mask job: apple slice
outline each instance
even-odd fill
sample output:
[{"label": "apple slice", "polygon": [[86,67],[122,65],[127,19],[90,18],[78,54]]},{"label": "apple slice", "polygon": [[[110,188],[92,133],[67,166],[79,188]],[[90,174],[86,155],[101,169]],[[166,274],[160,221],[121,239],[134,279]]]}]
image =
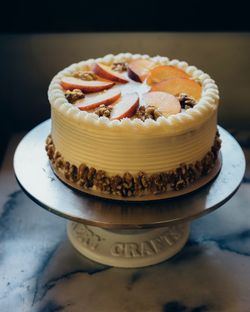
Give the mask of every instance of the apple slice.
[{"label": "apple slice", "polygon": [[158,66],[151,70],[147,80],[147,83],[150,85],[154,84],[166,79],[179,77],[186,78],[190,78],[190,76],[182,70],[176,67],[167,65],[160,65],[162,66]]},{"label": "apple slice", "polygon": [[105,79],[110,80],[116,82],[124,83],[128,83],[128,80],[121,74],[115,71],[114,71],[107,66],[103,64],[99,63],[95,63],[92,69],[95,74]]},{"label": "apple slice", "polygon": [[120,98],[121,94],[122,93],[118,90],[110,89],[112,90],[109,90],[100,94],[95,95],[95,94],[86,97],[77,101],[76,102],[74,106],[78,107],[81,110],[90,111],[88,110],[94,109],[102,104],[108,105],[111,104]]},{"label": "apple slice", "polygon": [[139,97],[137,93],[132,93],[122,96],[122,97],[113,107],[110,118],[112,120],[119,120],[123,118],[128,118],[133,116],[139,106]]},{"label": "apple slice", "polygon": [[194,98],[196,101],[200,99],[202,91],[202,86],[198,83],[196,81],[184,78],[171,78],[162,81],[153,85],[151,89],[151,91],[161,91],[169,93],[175,96],[177,96],[182,93],[184,93]]},{"label": "apple slice", "polygon": [[83,80],[77,78],[71,77],[63,77],[61,80],[61,84],[64,89],[68,90],[79,89],[86,93],[96,92],[103,91],[103,90],[111,88],[115,83],[114,82],[102,81],[95,80],[91,81]]},{"label": "apple slice", "polygon": [[143,82],[147,77],[149,73],[150,69],[152,69],[155,64],[153,61],[141,59],[137,59],[130,62],[128,66],[128,76],[133,80],[139,82]]},{"label": "apple slice", "polygon": [[180,112],[181,111],[181,107],[180,103],[175,96],[165,92],[159,92],[155,91],[157,92],[153,92],[145,93],[143,96],[143,100],[145,104],[145,106],[155,106],[164,116],[168,116],[176,114]]}]

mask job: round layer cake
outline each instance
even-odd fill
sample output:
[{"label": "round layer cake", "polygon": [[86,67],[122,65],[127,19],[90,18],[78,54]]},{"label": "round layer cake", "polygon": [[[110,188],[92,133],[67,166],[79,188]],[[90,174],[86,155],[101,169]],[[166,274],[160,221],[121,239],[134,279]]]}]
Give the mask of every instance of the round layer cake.
[{"label": "round layer cake", "polygon": [[86,60],[68,67],[57,74],[52,80],[48,91],[49,101],[51,105],[51,132],[46,142],[46,149],[54,171],[63,181],[76,188],[99,196],[124,199],[142,198],[146,196],[158,198],[185,189],[203,177],[209,175],[217,163],[220,141],[217,129],[217,114],[219,98],[218,87],[208,74],[182,61],[170,60],[166,57],[123,53],[116,55],[107,55],[102,58]]}]

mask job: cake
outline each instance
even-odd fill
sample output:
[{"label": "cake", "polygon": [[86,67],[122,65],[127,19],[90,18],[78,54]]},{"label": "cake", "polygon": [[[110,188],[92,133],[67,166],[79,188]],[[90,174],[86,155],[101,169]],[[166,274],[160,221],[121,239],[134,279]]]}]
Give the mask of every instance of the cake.
[{"label": "cake", "polygon": [[173,196],[195,184],[203,178],[210,175],[218,164],[218,156],[221,143],[217,129],[217,115],[219,99],[218,87],[213,79],[207,74],[183,61],[169,60],[167,57],[122,53],[117,55],[107,55],[102,58],[88,60],[73,64],[59,72],[51,81],[48,92],[49,101],[51,106],[51,132],[46,141],[46,150],[55,174],[63,181],[72,187],[98,196],[119,199],[155,199]]}]

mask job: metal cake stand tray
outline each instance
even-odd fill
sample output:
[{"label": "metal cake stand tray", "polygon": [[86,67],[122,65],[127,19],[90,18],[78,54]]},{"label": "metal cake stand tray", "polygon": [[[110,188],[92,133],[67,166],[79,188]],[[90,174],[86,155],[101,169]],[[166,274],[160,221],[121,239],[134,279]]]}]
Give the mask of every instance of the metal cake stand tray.
[{"label": "metal cake stand tray", "polygon": [[69,220],[67,228],[69,238],[74,247],[83,255],[99,263],[119,267],[141,267],[158,263],[175,255],[185,244],[189,235],[190,221],[200,217],[218,208],[231,198],[239,187],[245,173],[245,159],[242,149],[234,138],[223,128],[219,127],[222,142],[221,155],[222,162],[221,169],[216,178],[201,188],[191,193],[174,198],[156,201],[138,202],[115,201],[92,196],[69,188],[56,177],[51,168],[45,149],[45,140],[50,131],[51,121],[47,120],[33,129],[22,139],[17,148],[14,157],[14,168],[16,177],[24,192],[34,201],[47,210]]}]

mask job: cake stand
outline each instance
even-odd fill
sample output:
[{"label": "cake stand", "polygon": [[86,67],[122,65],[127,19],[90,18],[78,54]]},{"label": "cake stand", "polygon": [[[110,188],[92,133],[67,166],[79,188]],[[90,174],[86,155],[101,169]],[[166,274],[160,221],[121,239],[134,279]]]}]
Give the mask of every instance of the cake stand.
[{"label": "cake stand", "polygon": [[217,209],[233,196],[239,187],[245,172],[245,160],[243,152],[236,140],[225,130],[219,127],[222,143],[221,153],[222,161],[221,169],[216,178],[201,188],[191,193],[178,197],[164,200],[143,202],[132,202],[108,200],[88,195],[70,188],[63,183],[56,177],[51,168],[45,150],[45,140],[50,131],[50,120],[47,120],[36,127],[27,134],[18,145],[14,157],[14,167],[16,178],[24,192],[34,201],[47,210],[68,219],[67,231],[69,239],[75,248],[83,255],[97,262],[108,265],[127,268],[132,267],[143,267],[161,262],[173,256],[182,249],[188,239],[191,221]]}]

